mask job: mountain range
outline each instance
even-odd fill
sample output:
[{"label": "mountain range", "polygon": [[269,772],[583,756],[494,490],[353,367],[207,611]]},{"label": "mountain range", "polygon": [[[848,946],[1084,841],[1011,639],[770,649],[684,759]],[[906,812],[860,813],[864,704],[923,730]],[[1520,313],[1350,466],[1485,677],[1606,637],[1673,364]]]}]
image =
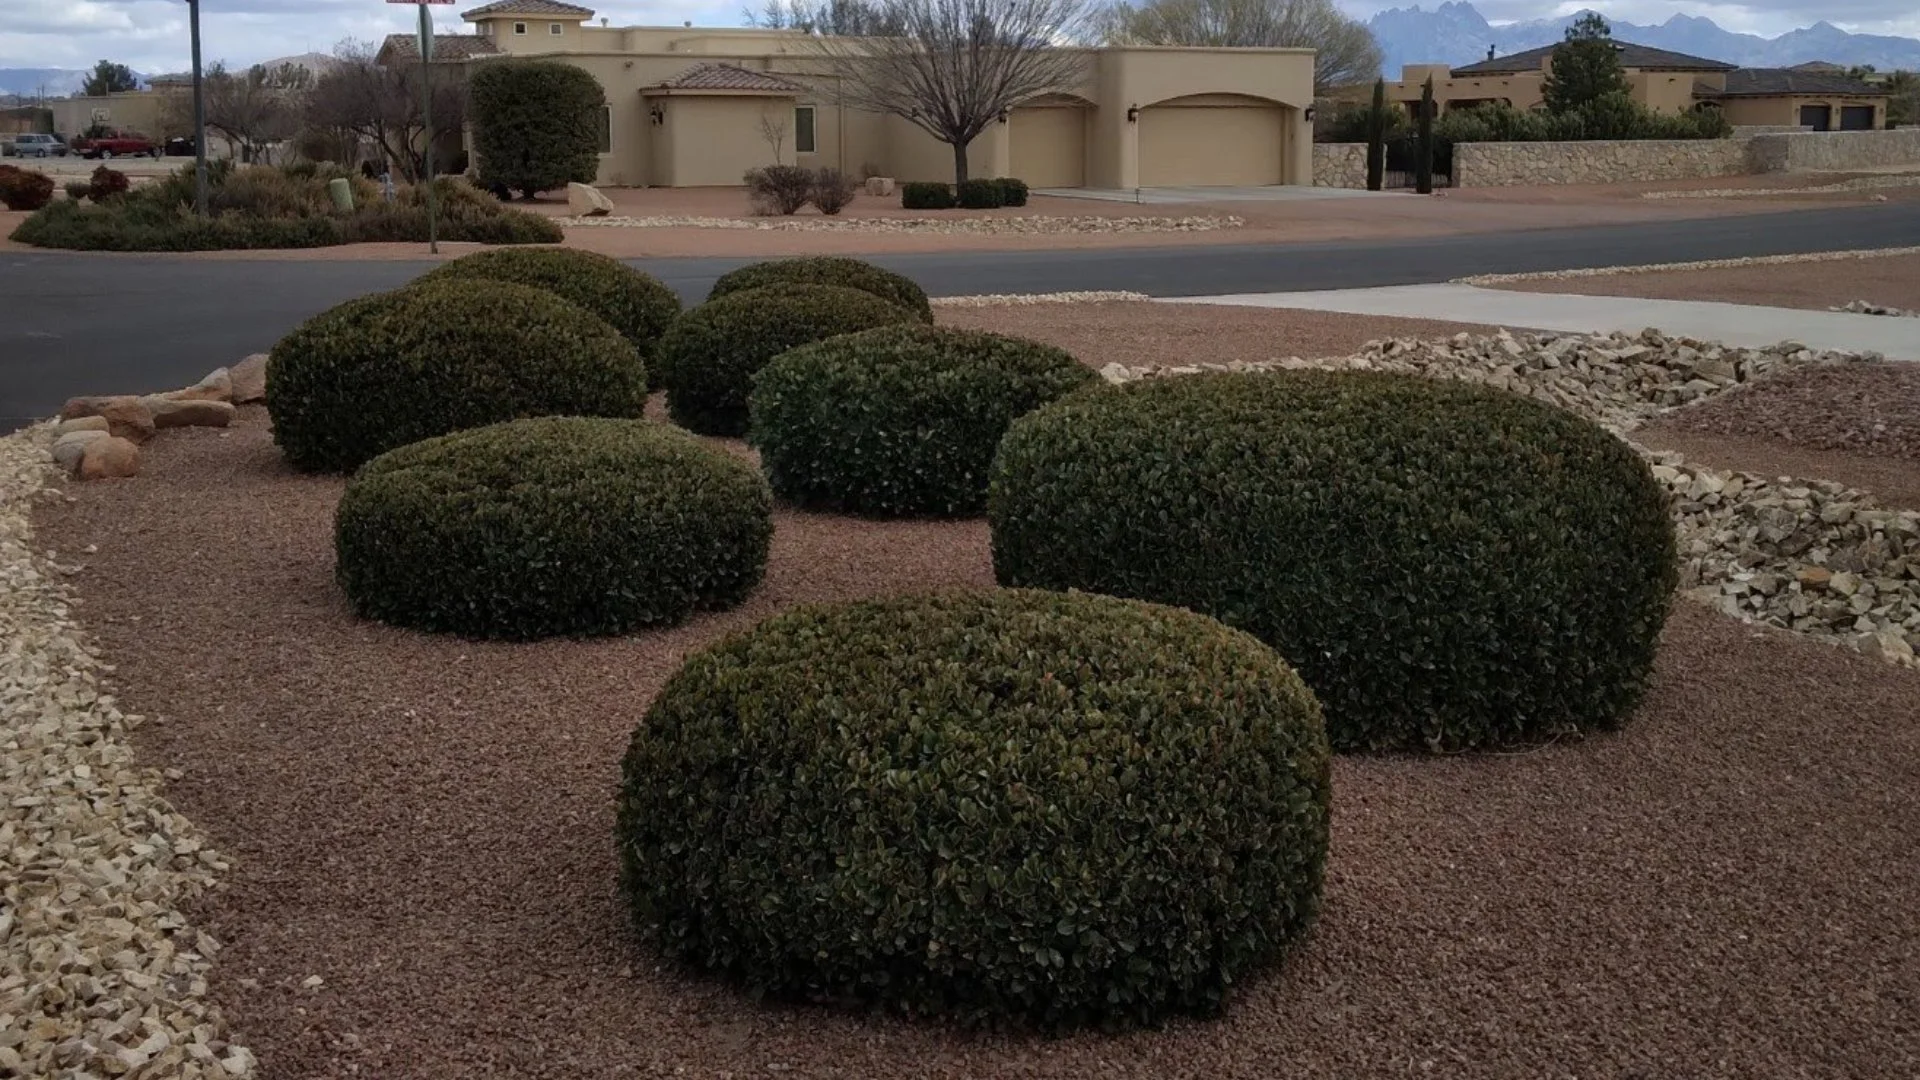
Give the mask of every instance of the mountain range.
[{"label": "mountain range", "polygon": [[[91,69],[21,69],[0,68],[0,97],[15,95],[27,98],[69,96],[79,93]],[[270,69],[289,64],[304,67],[318,75],[330,70],[336,62],[332,56],[320,53],[306,53],[297,55],[281,57],[261,62]],[[150,75],[135,71],[136,77],[144,89]]]},{"label": "mountain range", "polygon": [[[1614,38],[1749,67],[1785,67],[1811,61],[1825,61],[1845,66],[1870,65],[1881,71],[1920,69],[1920,39],[1850,33],[1824,21],[1771,38],[1725,30],[1708,18],[1676,14],[1661,24],[1641,25],[1621,20],[1609,20]],[[1463,0],[1424,10],[1419,6],[1381,11],[1367,22],[1383,52],[1385,75],[1395,78],[1403,64],[1442,63],[1457,66],[1484,60],[1490,47],[1500,56],[1555,43],[1563,38],[1565,29],[1585,12],[1492,26],[1470,3]]]}]

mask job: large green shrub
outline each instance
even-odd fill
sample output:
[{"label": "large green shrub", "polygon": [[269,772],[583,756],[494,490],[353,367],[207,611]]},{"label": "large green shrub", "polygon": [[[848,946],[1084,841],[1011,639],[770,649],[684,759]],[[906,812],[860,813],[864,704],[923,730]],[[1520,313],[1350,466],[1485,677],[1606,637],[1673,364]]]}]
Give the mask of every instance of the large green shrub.
[{"label": "large green shrub", "polygon": [[659,339],[681,311],[679,296],[657,279],[602,254],[562,248],[484,251],[457,259],[429,273],[421,281],[486,279],[512,282],[547,290],[602,318],[617,330],[636,348],[644,359],[650,359],[658,349]]},{"label": "large green shrub", "polygon": [[770,359],[791,348],[839,335],[916,319],[912,312],[866,291],[830,285],[777,284],[721,295],[683,314],[663,338],[657,358],[660,382],[666,387],[668,412],[674,421],[700,434],[734,436],[745,434],[749,420],[749,400],[754,376]]},{"label": "large green shrub", "polygon": [[992,181],[1001,191],[1001,204],[1007,207],[1023,207],[1027,205],[1030,192],[1028,184],[1019,178],[1001,177]]},{"label": "large green shrub", "polygon": [[1012,420],[1100,377],[1063,350],[1036,342],[984,332],[901,324],[842,336],[789,351],[773,359],[756,377],[751,400],[751,434],[776,495],[802,505],[873,515],[960,515],[978,513],[984,506],[989,469],[996,448]]},{"label": "large green shrub", "polygon": [[374,458],[352,478],[341,499],[335,525],[338,580],[357,614],[397,625],[488,638],[525,639],[557,635],[610,634],[675,623],[696,611],[729,607],[743,600],[762,579],[772,533],[770,493],[750,464],[667,425],[619,418],[543,417],[490,425],[412,443]]},{"label": "large green shrub", "polygon": [[507,60],[478,65],[469,78],[470,106],[478,177],[481,187],[509,189],[529,196],[574,182],[591,183],[597,174],[601,120],[606,103],[603,87],[590,73],[576,65],[557,61]]},{"label": "large green shrub", "polygon": [[348,471],[387,450],[433,436],[523,417],[550,415],[638,417],[646,399],[646,367],[631,345],[606,323],[553,294],[526,286],[494,281],[439,281],[350,301],[310,319],[274,346],[267,365],[267,401],[276,440],[291,465],[309,471]]},{"label": "large green shrub", "polygon": [[910,310],[927,323],[934,321],[930,301],[924,290],[910,278],[858,259],[839,256],[813,256],[761,262],[736,269],[721,276],[710,289],[709,300],[735,292],[776,284],[789,283],[842,286],[872,293]]},{"label": "large green shrub", "polygon": [[1004,190],[994,179],[975,179],[963,180],[956,188],[956,201],[961,208],[972,209],[995,209],[1004,206]]},{"label": "large green shrub", "polygon": [[1314,698],[1279,657],[1253,639],[1189,612],[1097,596],[1004,591],[899,598],[792,610],[691,657],[655,699],[627,750],[617,828],[625,884],[640,927],[668,955],[782,996],[871,1001],[905,1013],[1046,1026],[1151,1022],[1174,1013],[1215,1011],[1232,984],[1299,938],[1317,913],[1328,839],[1329,755]]},{"label": "large green shrub", "polygon": [[1622,723],[1644,690],[1675,579],[1675,545],[1663,491],[1630,448],[1594,424],[1531,399],[1465,384],[1373,373],[1281,372],[1158,379],[1055,402],[1014,423],[996,458],[988,503],[996,572],[1002,584],[1080,589],[1184,605],[1256,634],[1296,665],[1325,706],[1330,740],[1339,748],[1458,748],[1515,743]]}]

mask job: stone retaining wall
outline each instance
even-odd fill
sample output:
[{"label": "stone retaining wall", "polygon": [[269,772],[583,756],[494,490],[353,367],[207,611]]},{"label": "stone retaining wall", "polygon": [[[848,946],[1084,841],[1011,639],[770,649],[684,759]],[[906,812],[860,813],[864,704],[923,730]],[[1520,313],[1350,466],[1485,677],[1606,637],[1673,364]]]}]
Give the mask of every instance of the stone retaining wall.
[{"label": "stone retaining wall", "polygon": [[1366,163],[1367,145],[1363,143],[1314,143],[1313,148],[1313,186],[1361,189],[1366,188]]},{"label": "stone retaining wall", "polygon": [[1843,171],[1876,167],[1920,164],[1920,128],[1903,128],[1889,131],[1813,132],[1758,135],[1750,140],[1751,171],[1758,172]]},{"label": "stone retaining wall", "polygon": [[[1453,182],[1456,187],[1610,183],[1614,182],[1657,181],[1746,174],[1750,171],[1747,139],[1709,139],[1705,140],[1671,140],[1487,143],[1460,143],[1455,145]],[[1799,136],[1764,136],[1760,138],[1795,138]]]}]

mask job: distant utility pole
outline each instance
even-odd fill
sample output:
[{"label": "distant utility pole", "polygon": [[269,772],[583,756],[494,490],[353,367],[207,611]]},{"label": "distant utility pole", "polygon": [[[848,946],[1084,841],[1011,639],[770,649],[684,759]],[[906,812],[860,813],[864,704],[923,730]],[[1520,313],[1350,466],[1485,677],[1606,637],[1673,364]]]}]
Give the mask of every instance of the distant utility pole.
[{"label": "distant utility pole", "polygon": [[418,48],[421,60],[421,91],[426,144],[424,158],[424,190],[428,217],[430,252],[438,255],[437,230],[437,200],[435,188],[435,143],[438,134],[434,127],[432,113],[432,81],[431,68],[433,41],[433,27],[429,9],[432,4],[452,4],[456,0],[386,0],[390,3],[412,3],[418,7]]},{"label": "distant utility pole", "polygon": [[195,166],[195,214],[204,218],[208,213],[208,179],[205,143],[205,114],[199,8],[200,0],[187,0],[190,11],[190,32],[191,36]]}]

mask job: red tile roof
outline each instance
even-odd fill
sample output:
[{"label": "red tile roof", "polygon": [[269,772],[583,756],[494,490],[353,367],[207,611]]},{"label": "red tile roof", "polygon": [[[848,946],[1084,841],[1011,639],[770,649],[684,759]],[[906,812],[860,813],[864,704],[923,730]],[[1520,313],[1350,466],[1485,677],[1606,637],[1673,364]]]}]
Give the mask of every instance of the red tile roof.
[{"label": "red tile roof", "polygon": [[593,17],[594,13],[592,9],[556,0],[496,0],[461,14],[466,21],[474,21],[476,16],[514,15]]},{"label": "red tile roof", "polygon": [[727,64],[703,63],[690,68],[652,87],[667,90],[704,90],[743,91],[788,94],[800,92],[805,88],[797,84],[775,76]]},{"label": "red tile roof", "polygon": [[[489,38],[481,35],[461,35],[435,34],[433,43],[434,61],[461,61],[472,57],[497,55],[500,51]],[[392,34],[386,38],[378,54],[382,64],[390,61],[419,60],[419,55],[416,34]]]}]

